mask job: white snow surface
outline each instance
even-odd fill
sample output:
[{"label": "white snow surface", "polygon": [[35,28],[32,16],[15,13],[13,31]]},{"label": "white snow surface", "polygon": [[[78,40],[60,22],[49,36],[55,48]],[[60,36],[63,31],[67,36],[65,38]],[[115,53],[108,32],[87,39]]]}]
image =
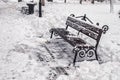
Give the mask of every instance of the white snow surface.
[{"label": "white snow surface", "polygon": [[[110,13],[109,10],[109,6],[108,4],[104,4],[98,3],[93,5],[88,3],[85,3],[81,5],[77,3],[65,3],[67,4],[61,3],[46,3],[46,6],[42,7],[43,13],[42,18],[38,18],[38,9],[39,8],[35,7],[35,14],[31,15],[27,15],[20,13],[20,7],[26,4],[24,3],[7,2],[7,3],[0,1],[0,80],[49,80],[45,77],[47,77],[52,66],[53,67],[59,66],[66,67],[67,67],[69,63],[70,63],[72,59],[66,58],[66,54],[63,54],[56,59],[52,60],[49,54],[43,46],[48,42],[52,41],[51,45],[57,43],[53,43],[57,41],[56,39],[51,40],[49,39],[50,35],[49,30],[54,27],[65,27],[65,22],[67,18],[70,14],[74,14],[78,16],[85,14],[95,23],[99,22],[100,24],[100,28],[105,24],[109,26],[109,28],[108,32],[104,35],[103,35],[98,48],[98,53],[103,62],[104,63],[100,64],[96,61],[90,61],[92,62],[86,61],[77,63],[77,67],[73,67],[72,64],[67,71],[69,75],[68,76],[64,75],[60,75],[57,79],[58,80],[119,80],[120,78],[120,35],[120,19],[118,16],[118,12],[120,9],[120,5],[114,5],[114,13]],[[47,59],[43,61],[39,60],[39,55],[41,55]],[[50,47],[51,50],[52,48],[57,51],[58,46],[56,47]],[[52,54],[56,56],[58,54]],[[67,48],[71,46],[67,45],[65,46],[69,46]],[[64,58],[62,57],[65,56]]]}]

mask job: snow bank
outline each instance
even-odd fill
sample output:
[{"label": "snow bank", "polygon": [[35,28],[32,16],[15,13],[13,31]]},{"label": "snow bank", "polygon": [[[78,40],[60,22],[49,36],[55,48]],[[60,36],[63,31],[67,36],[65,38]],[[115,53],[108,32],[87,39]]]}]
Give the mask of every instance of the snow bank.
[{"label": "snow bank", "polygon": [[119,80],[119,73],[120,69],[119,66],[120,64],[117,62],[110,62],[103,64],[99,65],[99,63],[95,61],[93,62],[89,62],[85,61],[85,62],[80,63],[80,67],[75,69],[71,69],[71,73],[70,71],[71,74],[69,78],[71,78],[68,80]]},{"label": "snow bank", "polygon": [[[9,3],[0,2],[0,14],[0,65],[1,63],[0,70],[0,79],[3,80],[22,80],[39,80],[37,79],[45,80],[48,75],[51,66],[52,67],[61,66],[65,67],[71,62],[67,59],[71,59],[71,57],[66,57],[66,55],[59,55],[59,59],[52,60],[50,56],[48,51],[44,48],[46,41],[49,45],[50,41],[49,37],[50,37],[49,29],[55,27],[65,27],[65,22],[68,16],[72,13],[73,13],[78,16],[80,15],[87,14],[87,15],[94,23],[95,24],[96,22],[100,22],[100,28],[105,24],[109,25],[109,30],[103,37],[98,48],[98,52],[100,56],[104,63],[99,65],[97,61],[89,62],[85,61],[77,64],[78,67],[74,67],[70,66],[68,70],[65,70],[68,72],[69,76],[67,76],[63,75],[59,76],[57,80],[119,80],[120,65],[119,60],[120,62],[120,52],[119,29],[120,21],[117,15],[119,8],[120,10],[119,5],[115,5],[115,13],[110,14],[109,11],[109,5],[104,4],[98,5],[99,4],[91,5],[82,4],[84,5],[76,4],[65,4],[51,3],[47,3],[45,7],[43,7],[43,17],[39,19],[36,9],[35,10],[35,14],[31,15],[25,15],[21,14],[19,10],[16,8],[21,7],[22,3]],[[50,47],[51,49],[54,48],[54,52],[60,46],[57,44],[58,45],[55,49],[55,47]],[[57,50],[61,50],[61,52],[59,51],[55,53],[59,53],[58,54],[62,52],[61,47]],[[67,48],[69,47],[68,45]]]}]

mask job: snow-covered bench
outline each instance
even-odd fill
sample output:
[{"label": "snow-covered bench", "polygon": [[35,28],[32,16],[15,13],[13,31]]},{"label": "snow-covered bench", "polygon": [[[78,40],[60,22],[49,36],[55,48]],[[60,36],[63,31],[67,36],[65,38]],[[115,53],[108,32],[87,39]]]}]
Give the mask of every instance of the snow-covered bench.
[{"label": "snow-covered bench", "polygon": [[[94,25],[93,26],[93,22],[89,20],[86,16],[87,15],[76,17],[73,15],[72,15],[68,17],[66,23],[66,28],[54,28],[50,29],[51,35],[51,39],[53,35],[53,34],[57,34],[58,35],[67,42],[75,48],[73,48],[74,58],[73,62],[74,66],[76,61],[77,63],[77,59],[78,61],[82,61],[86,60],[89,61],[94,60],[98,60],[97,52],[97,48],[100,40],[101,38],[102,33],[106,33],[107,29],[108,31],[108,26],[106,25],[103,26],[102,29],[98,28],[100,26]],[[87,38],[90,38],[96,41],[95,45],[88,44],[91,42],[88,43],[85,39],[81,38],[83,37],[77,36],[69,31],[68,32],[68,27],[70,27],[78,31],[78,35],[81,33],[82,33],[82,36],[87,36]],[[89,23],[85,22],[87,21],[91,22]],[[80,18],[81,18],[81,20],[77,19]]]}]

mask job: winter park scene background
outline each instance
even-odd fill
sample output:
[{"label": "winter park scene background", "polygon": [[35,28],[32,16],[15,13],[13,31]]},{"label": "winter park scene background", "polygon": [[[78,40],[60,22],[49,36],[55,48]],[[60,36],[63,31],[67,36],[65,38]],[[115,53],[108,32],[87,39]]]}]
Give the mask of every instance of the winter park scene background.
[{"label": "winter park scene background", "polygon": [[[21,13],[21,10],[22,6],[26,6],[27,1],[28,2],[32,0],[23,0],[19,3],[18,0],[0,0],[0,80],[120,80],[120,25],[120,13],[119,15],[120,9],[120,0],[113,0],[110,8],[110,1],[108,0],[104,0],[101,2],[95,1],[93,5],[90,0],[82,1],[82,4],[78,3],[81,1],[77,0],[66,0],[66,3],[64,3],[64,0],[53,0],[53,2],[47,2],[50,0],[45,0],[45,4],[42,8],[42,17],[39,17],[39,8],[38,4],[39,0],[33,0],[36,4],[34,8],[34,14],[29,15]],[[92,61],[87,61],[77,62],[75,66],[72,65],[73,58],[72,47],[66,42],[62,39],[58,39],[54,38],[50,39],[50,34],[49,30],[52,28],[65,28],[65,23],[67,19],[67,18],[70,14],[74,14],[77,16],[83,16],[85,13],[89,19],[96,25],[97,22],[99,22],[99,28],[102,28],[103,25],[107,25],[109,26],[109,30],[104,35],[103,34],[98,47],[97,52],[101,60],[101,64],[100,62],[96,60]],[[56,67],[60,67],[64,68],[66,74],[63,73],[59,74],[53,69]],[[53,79],[50,77],[54,77]],[[51,74],[54,73],[56,74]],[[52,76],[55,75],[57,76]]]}]

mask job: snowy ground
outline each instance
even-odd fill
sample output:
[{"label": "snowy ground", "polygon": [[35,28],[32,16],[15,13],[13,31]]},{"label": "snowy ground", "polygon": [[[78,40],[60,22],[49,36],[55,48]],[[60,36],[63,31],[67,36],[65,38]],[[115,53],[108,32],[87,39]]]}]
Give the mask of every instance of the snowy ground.
[{"label": "snowy ground", "polygon": [[[64,75],[59,76],[56,80],[119,80],[120,72],[120,40],[120,31],[119,33],[120,27],[120,19],[118,18],[118,14],[117,14],[120,9],[120,5],[118,5],[118,4],[114,6],[114,13],[109,13],[109,5],[105,4],[102,4],[98,3],[94,5],[90,4],[86,4],[86,3],[81,5],[76,3],[66,3],[68,4],[60,3],[47,3],[45,7],[43,7],[43,17],[41,18],[38,17],[38,13],[37,6],[36,6],[34,15],[24,15],[20,13],[20,6],[24,4],[25,3],[13,3],[9,2],[5,3],[1,1],[0,2],[0,80],[49,80],[48,77],[52,66],[53,67],[60,66],[65,67],[66,70],[69,75],[68,76]],[[49,38],[50,36],[49,29],[53,27],[65,27],[65,23],[66,19],[70,14],[74,14],[77,16],[85,14],[95,23],[99,22],[101,27],[105,24],[109,26],[109,30],[103,37],[98,48],[98,52],[101,58],[104,63],[100,64],[96,61],[90,62],[85,61],[80,63],[78,63],[79,67],[74,67],[70,66],[69,68],[66,68],[73,59],[72,58],[71,47],[66,43],[62,41],[54,39],[50,40]],[[50,55],[51,52],[55,58],[54,60]],[[46,49],[46,48],[50,48],[50,52]]]}]

